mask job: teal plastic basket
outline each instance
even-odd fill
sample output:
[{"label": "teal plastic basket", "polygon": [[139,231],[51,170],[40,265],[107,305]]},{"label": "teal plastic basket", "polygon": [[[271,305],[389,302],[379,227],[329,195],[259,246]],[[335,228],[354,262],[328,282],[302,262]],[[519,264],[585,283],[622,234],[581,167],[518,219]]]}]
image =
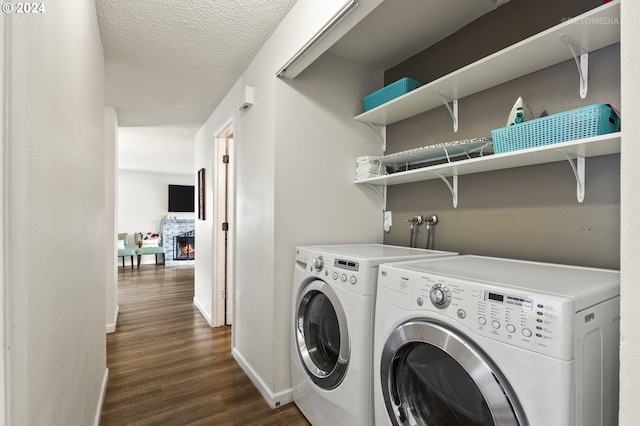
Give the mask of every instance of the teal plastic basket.
[{"label": "teal plastic basket", "polygon": [[364,104],[365,112],[389,101],[407,93],[423,85],[423,83],[413,79],[405,77],[365,97],[364,98]]},{"label": "teal plastic basket", "polygon": [[492,137],[495,154],[537,147],[568,141],[592,137],[619,131],[620,127],[620,120],[611,107],[603,104],[592,105],[532,120],[506,127],[492,130]]}]

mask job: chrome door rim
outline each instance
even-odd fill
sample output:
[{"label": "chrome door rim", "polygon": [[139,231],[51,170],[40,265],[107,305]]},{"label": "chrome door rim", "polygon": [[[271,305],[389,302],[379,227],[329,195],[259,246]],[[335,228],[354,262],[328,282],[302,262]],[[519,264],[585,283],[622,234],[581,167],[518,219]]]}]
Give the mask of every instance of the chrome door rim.
[{"label": "chrome door rim", "polygon": [[483,396],[496,426],[527,425],[526,421],[512,390],[498,369],[489,361],[487,357],[462,335],[451,330],[439,323],[425,320],[417,320],[404,323],[396,328],[389,336],[385,343],[382,354],[380,368],[381,379],[383,396],[388,415],[394,425],[399,425],[390,395],[393,384],[391,367],[397,354],[404,346],[414,343],[423,343],[439,348],[458,362],[465,370],[473,380]]},{"label": "chrome door rim", "polygon": [[[306,372],[313,382],[324,389],[333,389],[339,385],[345,377],[348,366],[350,354],[349,338],[347,324],[346,315],[337,295],[331,286],[322,280],[315,280],[306,285],[297,300],[294,322],[294,333],[296,341],[298,355]],[[304,318],[307,307],[315,293],[321,293],[325,295],[332,305],[337,317],[340,334],[340,348],[337,362],[332,370],[324,370],[318,367],[313,361],[306,344],[304,330]]]}]

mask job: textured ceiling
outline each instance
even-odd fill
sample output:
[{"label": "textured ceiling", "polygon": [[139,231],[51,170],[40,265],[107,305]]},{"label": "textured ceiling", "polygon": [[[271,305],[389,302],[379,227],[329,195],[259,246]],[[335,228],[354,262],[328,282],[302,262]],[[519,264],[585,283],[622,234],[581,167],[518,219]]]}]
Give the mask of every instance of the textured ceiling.
[{"label": "textured ceiling", "polygon": [[97,10],[105,57],[105,94],[107,104],[115,107],[120,126],[190,126],[196,128],[202,125],[235,82],[295,2],[290,0],[96,0]]}]

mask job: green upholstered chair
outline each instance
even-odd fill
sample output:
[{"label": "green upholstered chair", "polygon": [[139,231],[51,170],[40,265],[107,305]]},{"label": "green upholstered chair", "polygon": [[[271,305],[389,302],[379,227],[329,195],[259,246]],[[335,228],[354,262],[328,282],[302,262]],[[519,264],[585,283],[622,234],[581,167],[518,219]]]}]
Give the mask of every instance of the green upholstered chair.
[{"label": "green upholstered chair", "polygon": [[134,250],[137,256],[138,268],[140,267],[141,259],[141,255],[148,255],[152,254],[155,255],[155,263],[158,264],[158,255],[163,254],[163,265],[165,264],[164,259],[164,249],[162,245],[162,241],[161,234],[148,232],[146,233],[135,233],[135,242],[138,247]]},{"label": "green upholstered chair", "polygon": [[123,269],[125,266],[125,257],[130,255],[131,259],[131,267],[133,270],[134,262],[134,256],[135,252],[133,248],[127,248],[128,242],[128,233],[118,233],[118,257],[122,257]]}]

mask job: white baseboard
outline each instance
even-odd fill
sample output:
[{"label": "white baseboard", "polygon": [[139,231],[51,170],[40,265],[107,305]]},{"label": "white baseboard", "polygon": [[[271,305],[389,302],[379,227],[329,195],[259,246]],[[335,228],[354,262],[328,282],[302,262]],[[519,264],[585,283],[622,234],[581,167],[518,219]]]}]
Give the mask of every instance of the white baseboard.
[{"label": "white baseboard", "polygon": [[293,401],[293,392],[291,388],[275,393],[271,390],[255,371],[246,361],[237,349],[238,348],[232,348],[232,355],[245,373],[247,375],[271,408],[277,408],[285,405]]},{"label": "white baseboard", "polygon": [[111,323],[106,324],[106,332],[107,334],[116,332],[117,321],[119,313],[119,305],[116,305],[116,307],[114,315],[113,322]]},{"label": "white baseboard", "polygon": [[105,372],[103,377],[101,393],[98,403],[94,420],[94,426],[100,426],[101,415],[103,407],[107,389],[108,379],[109,373],[109,369],[105,367]]},{"label": "white baseboard", "polygon": [[200,312],[208,323],[210,327],[214,327],[211,315],[207,312],[195,296],[193,299],[194,306],[195,305]]}]

